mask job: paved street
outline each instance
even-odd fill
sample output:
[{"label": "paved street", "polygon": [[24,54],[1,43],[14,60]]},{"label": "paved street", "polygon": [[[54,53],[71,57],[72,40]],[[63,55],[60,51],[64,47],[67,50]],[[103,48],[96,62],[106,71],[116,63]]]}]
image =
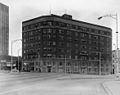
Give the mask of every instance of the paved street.
[{"label": "paved street", "polygon": [[99,77],[101,76],[79,75],[60,74],[52,73],[17,73],[13,72],[15,73],[0,73],[0,95],[49,95],[47,94],[52,95],[108,95],[108,94],[102,84],[104,82],[108,82],[106,81],[111,80],[111,82],[114,78],[115,77],[107,76],[108,77],[103,76]]},{"label": "paved street", "polygon": [[109,94],[110,95],[120,95],[120,80],[116,80],[118,81],[109,81],[104,83],[104,86]]}]

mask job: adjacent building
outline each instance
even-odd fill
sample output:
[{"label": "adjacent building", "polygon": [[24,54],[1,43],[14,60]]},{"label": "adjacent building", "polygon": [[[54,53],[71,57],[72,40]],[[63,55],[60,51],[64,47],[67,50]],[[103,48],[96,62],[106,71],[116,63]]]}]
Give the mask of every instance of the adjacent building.
[{"label": "adjacent building", "polygon": [[2,67],[4,63],[4,61],[6,57],[4,56],[8,56],[9,48],[9,7],[1,3],[0,4],[0,69],[4,68]]},{"label": "adjacent building", "polygon": [[[120,74],[120,50],[119,49],[117,50],[113,50],[112,53],[112,70],[113,74],[118,73],[119,72]],[[117,54],[118,52],[118,56],[117,58]],[[118,68],[118,72],[117,70]]]},{"label": "adjacent building", "polygon": [[9,49],[9,7],[1,3],[0,4],[0,55],[8,55]]},{"label": "adjacent building", "polygon": [[112,70],[112,32],[111,28],[106,27],[89,23],[81,21],[75,20],[73,19],[71,15],[65,14],[61,16],[57,16],[57,15],[52,14],[50,15],[37,17],[29,20],[23,21],[22,26],[22,45],[23,49],[22,54],[23,60],[22,69],[25,71],[46,72],[72,73],[85,74],[92,74],[96,75],[101,74],[110,74]]},{"label": "adjacent building", "polygon": [[21,69],[21,59],[22,61],[21,57],[17,58],[19,57],[12,56],[12,59],[13,63],[11,68],[11,64],[11,56],[6,55],[1,55],[0,58],[1,60],[2,58],[1,63],[0,70],[9,70],[10,71],[12,67],[12,69],[19,69],[20,72]]}]

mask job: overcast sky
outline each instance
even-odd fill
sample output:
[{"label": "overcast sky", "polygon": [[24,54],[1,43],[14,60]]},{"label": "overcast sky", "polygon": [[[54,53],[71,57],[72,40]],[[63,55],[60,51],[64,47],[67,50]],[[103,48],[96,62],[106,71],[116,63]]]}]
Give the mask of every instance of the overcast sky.
[{"label": "overcast sky", "polygon": [[[116,44],[116,36],[115,32],[116,26],[115,20],[111,18],[104,18],[100,20],[97,20],[98,17],[108,14],[116,14],[116,12],[119,16],[120,12],[120,0],[0,0],[0,2],[8,6],[9,6],[9,15],[10,13],[9,22],[10,20],[9,25],[10,30],[9,31],[10,41],[9,41],[11,45],[11,40],[20,39],[21,39],[22,29],[22,21],[23,21],[36,17],[44,15],[49,15],[50,13],[50,9],[52,14],[61,15],[65,13],[69,14],[73,16],[73,19],[75,19],[91,23],[96,24],[97,24],[109,27],[113,29],[113,44]],[[13,52],[14,55],[18,55],[18,49],[22,48],[21,47],[21,42],[15,42],[13,46],[14,51]],[[115,47],[116,46],[113,46],[113,50]],[[120,43],[119,46],[120,48]]]}]

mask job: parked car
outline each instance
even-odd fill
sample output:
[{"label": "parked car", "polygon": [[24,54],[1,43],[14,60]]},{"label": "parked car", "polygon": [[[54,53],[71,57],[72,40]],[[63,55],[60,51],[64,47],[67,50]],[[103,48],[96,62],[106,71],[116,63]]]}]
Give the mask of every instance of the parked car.
[{"label": "parked car", "polygon": [[18,72],[20,71],[16,69],[12,69],[12,72]]}]

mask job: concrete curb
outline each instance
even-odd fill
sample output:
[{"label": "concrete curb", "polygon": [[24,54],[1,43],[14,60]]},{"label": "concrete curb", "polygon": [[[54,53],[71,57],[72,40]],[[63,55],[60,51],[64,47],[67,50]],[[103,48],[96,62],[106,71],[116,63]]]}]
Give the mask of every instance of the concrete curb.
[{"label": "concrete curb", "polygon": [[57,80],[75,80],[88,79],[109,79],[107,80],[112,79],[114,78],[110,78],[98,77],[77,77],[79,78],[75,77],[68,76],[66,77],[60,78]]},{"label": "concrete curb", "polygon": [[113,93],[105,83],[102,83],[102,85],[104,89],[107,94],[108,95],[115,95]]}]

